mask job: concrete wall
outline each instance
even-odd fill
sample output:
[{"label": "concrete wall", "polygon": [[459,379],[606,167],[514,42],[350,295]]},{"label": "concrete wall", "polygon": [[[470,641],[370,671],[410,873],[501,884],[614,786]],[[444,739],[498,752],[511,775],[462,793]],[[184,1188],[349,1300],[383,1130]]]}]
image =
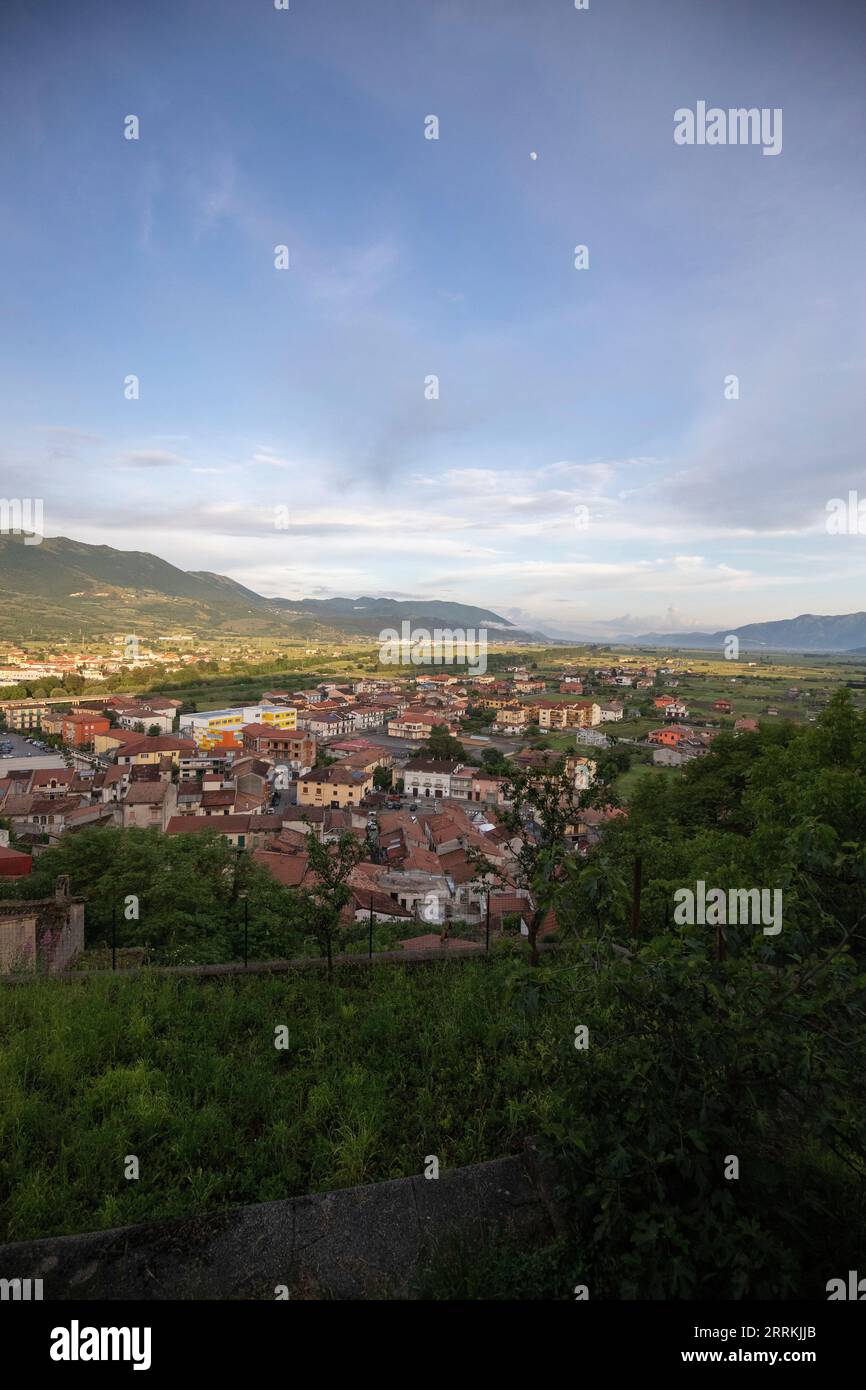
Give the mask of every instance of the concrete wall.
[{"label": "concrete wall", "polygon": [[547,1202],[546,1185],[529,1150],[529,1154],[442,1172],[436,1181],[417,1176],[367,1186],[257,1205],[188,1220],[0,1246],[0,1268],[5,1278],[42,1278],[45,1300],[275,1299],[277,1286],[285,1286],[291,1299],[404,1299],[411,1296],[417,1276],[436,1249],[454,1239],[479,1242],[494,1231],[511,1234],[528,1248],[552,1237],[556,1212]]}]

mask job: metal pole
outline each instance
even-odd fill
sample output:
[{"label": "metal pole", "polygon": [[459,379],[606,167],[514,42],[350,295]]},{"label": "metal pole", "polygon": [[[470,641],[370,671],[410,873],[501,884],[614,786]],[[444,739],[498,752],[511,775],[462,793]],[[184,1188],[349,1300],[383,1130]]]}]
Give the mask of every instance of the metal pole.
[{"label": "metal pole", "polygon": [[245,969],[248,965],[248,898],[244,898],[244,961]]},{"label": "metal pole", "polygon": [[112,909],[112,971],[116,971],[116,904]]},{"label": "metal pole", "polygon": [[488,884],[486,896],[486,931],[485,948],[489,953],[490,935],[490,889]]},{"label": "metal pole", "polygon": [[372,960],[373,950],[373,929],[374,925],[373,902],[372,895],[370,899],[369,922],[369,959]]}]

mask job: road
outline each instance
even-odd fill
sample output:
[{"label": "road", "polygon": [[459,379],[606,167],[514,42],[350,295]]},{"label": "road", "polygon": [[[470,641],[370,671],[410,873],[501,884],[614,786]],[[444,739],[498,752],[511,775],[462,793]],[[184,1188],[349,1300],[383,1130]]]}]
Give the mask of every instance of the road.
[{"label": "road", "polygon": [[[495,736],[488,738],[483,742],[475,742],[467,735],[458,733],[455,737],[461,743],[468,754],[471,750],[473,755],[480,755],[488,748],[493,748],[507,754],[517,751],[526,744],[527,738],[510,738]],[[391,737],[374,729],[362,731],[357,737],[364,738],[393,754],[397,758],[419,756],[418,745],[408,744],[405,740]]]}]

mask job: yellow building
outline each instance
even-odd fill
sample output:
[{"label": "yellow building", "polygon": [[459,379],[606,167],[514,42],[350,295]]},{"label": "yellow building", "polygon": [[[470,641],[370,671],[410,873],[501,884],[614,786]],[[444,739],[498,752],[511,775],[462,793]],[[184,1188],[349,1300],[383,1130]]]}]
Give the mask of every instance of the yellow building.
[{"label": "yellow building", "polygon": [[181,731],[194,738],[198,748],[207,751],[218,745],[225,745],[231,741],[225,735],[236,734],[238,746],[242,744],[241,731],[246,724],[260,724],[275,728],[292,731],[297,730],[297,711],[295,707],[258,705],[207,711],[180,716]]},{"label": "yellow building", "polygon": [[344,809],[357,806],[373,787],[372,773],[339,765],[326,768],[315,768],[300,777],[297,783],[299,806],[320,806]]}]

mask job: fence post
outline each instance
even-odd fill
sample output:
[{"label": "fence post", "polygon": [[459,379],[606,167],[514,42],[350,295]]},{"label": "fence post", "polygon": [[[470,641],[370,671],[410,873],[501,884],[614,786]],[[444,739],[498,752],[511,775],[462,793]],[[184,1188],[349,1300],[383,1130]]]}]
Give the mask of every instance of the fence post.
[{"label": "fence post", "polygon": [[485,942],[485,950],[489,953],[490,935],[490,886],[488,883],[486,895],[486,919]]}]

